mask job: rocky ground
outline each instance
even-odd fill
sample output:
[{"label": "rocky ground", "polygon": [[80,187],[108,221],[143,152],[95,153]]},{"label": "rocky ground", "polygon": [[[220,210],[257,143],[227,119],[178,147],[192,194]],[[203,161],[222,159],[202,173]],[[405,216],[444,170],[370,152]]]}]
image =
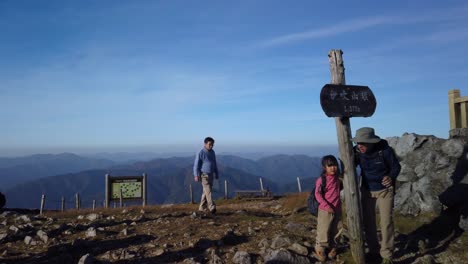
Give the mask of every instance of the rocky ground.
[{"label": "rocky ground", "polygon": [[[4,210],[0,217],[0,263],[316,263],[312,252],[315,238],[316,219],[305,210],[306,193],[290,195],[269,200],[241,201],[234,200],[218,201],[218,212],[214,215],[197,213],[197,205],[173,205],[138,207],[131,207],[120,209],[68,211],[64,213],[56,212],[46,212],[41,216],[35,212],[27,211],[21,212]],[[468,263],[468,234],[458,227],[457,212],[447,212],[437,216],[396,217],[397,241],[397,249],[395,263]],[[340,245],[338,258],[327,263],[352,263],[345,224],[338,238]]]}]

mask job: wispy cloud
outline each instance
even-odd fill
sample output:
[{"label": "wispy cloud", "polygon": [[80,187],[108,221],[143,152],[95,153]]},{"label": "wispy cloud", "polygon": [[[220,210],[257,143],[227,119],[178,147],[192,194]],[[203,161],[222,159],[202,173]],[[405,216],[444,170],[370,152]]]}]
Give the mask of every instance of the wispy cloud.
[{"label": "wispy cloud", "polygon": [[468,7],[463,6],[458,8],[452,8],[433,10],[426,12],[421,12],[416,15],[412,12],[403,14],[387,15],[383,15],[368,17],[364,17],[347,21],[343,21],[334,25],[317,28],[306,31],[287,34],[262,41],[256,45],[256,47],[265,48],[290,44],[307,40],[325,38],[351,32],[355,32],[379,26],[388,25],[405,25],[430,22],[457,21],[466,21],[466,13]]},{"label": "wispy cloud", "polygon": [[327,37],[337,35],[343,33],[357,31],[368,28],[387,23],[393,20],[389,17],[373,17],[369,18],[366,18],[350,21],[343,22],[338,24],[327,27],[320,28],[307,31],[284,35],[261,42],[259,46],[262,47],[269,47],[292,43],[305,40],[312,39]]}]

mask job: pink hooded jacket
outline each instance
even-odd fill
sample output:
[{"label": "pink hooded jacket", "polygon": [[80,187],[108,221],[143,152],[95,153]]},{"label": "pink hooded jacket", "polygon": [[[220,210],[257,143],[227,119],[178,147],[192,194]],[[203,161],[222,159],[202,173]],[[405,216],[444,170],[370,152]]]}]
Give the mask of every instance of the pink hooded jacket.
[{"label": "pink hooded jacket", "polygon": [[[325,192],[322,196],[321,189],[322,177],[319,177],[316,182],[315,196],[319,204],[319,209],[325,211],[329,208],[333,209],[334,211],[341,210],[340,189],[341,184],[338,175],[326,175],[326,181]],[[333,205],[331,208],[329,204]],[[325,202],[324,198],[327,200]]]}]

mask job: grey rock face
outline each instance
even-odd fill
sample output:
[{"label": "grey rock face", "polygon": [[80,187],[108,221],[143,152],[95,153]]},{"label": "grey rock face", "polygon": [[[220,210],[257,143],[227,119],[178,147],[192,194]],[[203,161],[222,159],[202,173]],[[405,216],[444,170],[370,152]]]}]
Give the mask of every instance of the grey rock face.
[{"label": "grey rock face", "polygon": [[[394,137],[386,139],[391,147],[393,147],[402,167],[400,174],[397,179],[397,189],[395,199],[395,209],[400,212],[406,214],[417,215],[422,212],[427,212],[438,213],[442,208],[442,204],[438,197],[443,193],[451,186],[458,183],[454,179],[459,170],[456,166],[460,166],[460,161],[466,153],[466,143],[460,138],[446,139],[442,139],[435,137],[406,133],[399,137]],[[466,169],[465,172],[461,171],[461,175],[456,176],[463,180],[468,178]]]}]

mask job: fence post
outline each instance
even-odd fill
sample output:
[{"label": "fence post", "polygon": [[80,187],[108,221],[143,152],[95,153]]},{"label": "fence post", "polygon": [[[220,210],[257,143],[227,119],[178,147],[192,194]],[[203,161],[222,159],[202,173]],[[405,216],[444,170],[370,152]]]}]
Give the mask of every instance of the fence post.
[{"label": "fence post", "polygon": [[61,212],[64,212],[65,210],[65,199],[63,195],[61,198]]},{"label": "fence post", "polygon": [[109,206],[110,197],[109,196],[109,179],[110,175],[108,174],[106,174],[105,177],[105,193],[104,208],[108,208]]},{"label": "fence post", "polygon": [[142,193],[143,198],[143,202],[142,206],[145,207],[147,204],[147,174],[145,173],[143,173],[143,184],[142,182],[143,188],[143,195]]},{"label": "fence post", "polygon": [[78,193],[76,193],[75,196],[75,205],[77,210],[80,210],[80,198]]},{"label": "fence post", "polygon": [[298,176],[297,179],[299,193],[303,192],[302,191],[300,178]]},{"label": "fence post", "polygon": [[194,204],[194,200],[193,193],[192,184],[189,184],[190,201],[191,204]]},{"label": "fence post", "polygon": [[41,215],[43,214],[43,210],[45,205],[45,194],[42,194],[41,199],[40,214]]},{"label": "fence post", "polygon": [[224,199],[228,199],[228,184],[227,180],[224,181],[225,189]]},{"label": "fence post", "polygon": [[92,206],[93,212],[95,210],[96,206],[96,200],[93,200],[93,208]]},{"label": "fence post", "polygon": [[259,179],[260,183],[260,187],[262,191],[264,190],[262,178],[260,177]]}]

